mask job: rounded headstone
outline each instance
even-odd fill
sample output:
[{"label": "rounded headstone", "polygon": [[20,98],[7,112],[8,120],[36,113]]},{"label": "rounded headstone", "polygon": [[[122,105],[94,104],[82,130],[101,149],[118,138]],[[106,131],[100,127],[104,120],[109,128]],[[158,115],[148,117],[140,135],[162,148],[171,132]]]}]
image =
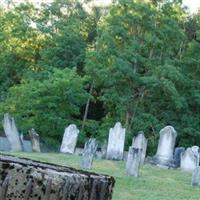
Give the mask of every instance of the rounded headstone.
[{"label": "rounded headstone", "polygon": [[183,154],[182,152],[181,157],[180,168],[185,171],[193,171],[199,164],[199,155],[196,150],[196,148],[187,148],[187,149]]},{"label": "rounded headstone", "polygon": [[114,127],[115,128],[111,128],[109,132],[109,135],[106,158],[110,160],[121,160],[123,159],[124,149],[125,137],[125,133],[126,129],[122,127],[121,123],[119,122],[117,122]]},{"label": "rounded headstone", "polygon": [[155,164],[167,166],[172,166],[173,164],[173,156],[175,143],[177,135],[177,133],[175,129],[171,126],[167,126],[160,130],[160,136],[158,145],[157,152],[154,158],[154,160]]},{"label": "rounded headstone", "polygon": [[72,124],[70,125],[66,128],[65,129],[65,130],[61,146],[60,151],[62,153],[68,153],[73,154],[75,150],[76,145],[78,137],[79,131],[76,126],[77,125]]},{"label": "rounded headstone", "polygon": [[132,143],[132,147],[140,149],[142,149],[140,164],[144,164],[144,162],[146,155],[147,144],[147,140],[144,135],[144,132],[143,131],[139,131],[137,136],[133,138]]}]

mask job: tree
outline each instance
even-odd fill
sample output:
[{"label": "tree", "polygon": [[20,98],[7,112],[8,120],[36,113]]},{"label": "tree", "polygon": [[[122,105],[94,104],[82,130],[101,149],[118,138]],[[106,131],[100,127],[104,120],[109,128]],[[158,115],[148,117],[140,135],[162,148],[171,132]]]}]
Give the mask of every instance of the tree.
[{"label": "tree", "polygon": [[86,100],[87,94],[83,86],[83,79],[77,75],[75,69],[69,70],[70,69],[61,70],[55,69],[53,73],[50,73],[47,79],[42,81],[36,80],[37,81],[32,80],[16,86],[9,88],[9,94],[6,100],[0,104],[0,110],[1,116],[6,112],[8,112],[15,116],[18,122],[21,131],[25,133],[32,127],[39,131],[42,137],[47,139],[51,142],[58,142],[61,138],[63,134],[64,127],[71,123],[77,122],[79,124],[78,116],[80,115],[80,108]]},{"label": "tree", "polygon": [[[156,133],[163,125],[170,124],[176,126],[177,120],[177,110],[182,112],[187,105],[186,100],[179,89],[185,85],[184,81],[185,75],[177,64],[180,60],[181,49],[184,45],[186,40],[185,34],[181,26],[184,19],[184,12],[177,3],[167,3],[158,8],[149,3],[144,3],[129,0],[125,1],[119,1],[119,3],[112,7],[109,14],[101,25],[97,42],[96,49],[88,52],[86,68],[94,82],[96,88],[101,88],[98,99],[103,101],[106,112],[105,119],[109,121],[109,126],[115,121],[121,121],[132,134],[143,128],[148,134],[148,138],[157,137]],[[173,121],[176,117],[176,122]]]}]

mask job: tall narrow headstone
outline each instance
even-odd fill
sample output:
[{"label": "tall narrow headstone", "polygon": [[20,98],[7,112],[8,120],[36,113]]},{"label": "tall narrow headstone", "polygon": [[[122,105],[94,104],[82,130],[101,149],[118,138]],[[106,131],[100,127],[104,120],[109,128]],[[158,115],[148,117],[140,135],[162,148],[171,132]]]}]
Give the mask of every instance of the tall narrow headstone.
[{"label": "tall narrow headstone", "polygon": [[36,132],[35,129],[31,129],[29,132],[30,137],[32,145],[32,151],[35,152],[41,152],[40,147],[40,140],[39,136]]},{"label": "tall narrow headstone", "polygon": [[140,131],[137,136],[133,138],[132,145],[132,147],[140,149],[142,149],[140,164],[143,165],[145,160],[146,154],[147,144],[147,140],[144,135],[144,132],[142,131]]},{"label": "tall narrow headstone", "polygon": [[12,117],[7,113],[4,115],[3,126],[6,136],[7,137],[9,142],[11,146],[11,150],[14,151],[22,151],[22,144],[20,138],[19,133],[16,126],[14,118]]},{"label": "tall narrow headstone", "polygon": [[174,163],[176,168],[179,168],[180,167],[181,155],[181,154],[185,152],[185,148],[183,147],[177,147],[176,149],[175,147],[174,158]]},{"label": "tall narrow headstone", "polygon": [[175,143],[177,135],[177,133],[173,127],[171,126],[167,126],[160,130],[160,136],[158,145],[157,152],[154,158],[154,163],[160,165],[169,166],[173,165],[173,155]]},{"label": "tall narrow headstone", "polygon": [[181,157],[180,168],[185,171],[192,171],[197,167],[199,166],[199,154],[197,150],[195,149],[197,148],[187,148],[187,149],[183,154],[182,152]]},{"label": "tall narrow headstone", "polygon": [[140,161],[141,159],[142,149],[135,148],[131,146],[130,148],[129,146],[129,150],[127,158],[126,167],[126,174],[129,176],[133,176],[138,177],[139,175]]},{"label": "tall narrow headstone", "polygon": [[76,126],[77,125],[72,124],[70,125],[66,128],[65,129],[65,130],[61,146],[60,151],[62,153],[68,153],[73,154],[75,150],[76,145],[78,137],[79,131]]},{"label": "tall narrow headstone", "polygon": [[98,146],[96,141],[97,140],[92,138],[90,139],[85,143],[84,150],[82,158],[81,167],[84,169],[91,169],[92,167],[93,159],[95,155],[96,149],[97,151],[97,146]]},{"label": "tall narrow headstone", "polygon": [[192,186],[196,186],[200,187],[200,167],[199,166],[195,168],[192,175]]},{"label": "tall narrow headstone", "polygon": [[107,149],[107,143],[104,143],[101,147],[102,160],[103,159],[107,158],[106,157]]},{"label": "tall narrow headstone", "polygon": [[125,137],[125,128],[122,128],[122,126],[120,122],[117,122],[114,127],[110,129],[109,134],[108,144],[106,158],[112,160],[122,160],[123,158],[124,149]]}]

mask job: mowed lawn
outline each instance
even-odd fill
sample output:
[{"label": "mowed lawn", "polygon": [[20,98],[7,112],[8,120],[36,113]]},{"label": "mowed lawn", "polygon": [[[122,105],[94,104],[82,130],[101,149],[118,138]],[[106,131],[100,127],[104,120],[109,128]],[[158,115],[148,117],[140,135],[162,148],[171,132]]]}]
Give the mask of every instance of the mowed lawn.
[{"label": "mowed lawn", "polygon": [[[200,188],[195,188],[191,186],[191,174],[177,170],[173,170],[161,169],[153,166],[147,165],[143,166],[141,170],[139,178],[131,177],[127,177],[125,174],[125,163],[121,161],[95,160],[93,164],[93,172],[114,176],[116,183],[113,196],[113,200],[200,200]],[[68,155],[51,153],[14,153],[15,155],[32,159],[40,161],[63,165],[80,169],[80,165],[81,157],[77,156]]]}]

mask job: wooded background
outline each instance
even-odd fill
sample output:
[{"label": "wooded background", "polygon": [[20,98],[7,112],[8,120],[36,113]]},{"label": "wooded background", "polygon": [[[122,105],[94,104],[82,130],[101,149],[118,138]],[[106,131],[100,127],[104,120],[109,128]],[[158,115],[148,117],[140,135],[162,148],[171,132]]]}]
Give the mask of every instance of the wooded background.
[{"label": "wooded background", "polygon": [[200,12],[191,16],[183,6],[181,0],[118,0],[109,7],[93,7],[89,10],[85,9],[84,3],[74,0],[56,0],[52,3],[37,8],[30,4],[21,4],[9,9],[0,8],[0,118],[3,119],[3,114],[8,112],[15,117],[20,132],[27,133],[30,128],[35,128],[45,142],[53,146],[59,145],[63,135],[65,127],[73,122],[80,128],[79,143],[80,147],[88,137],[95,137],[102,143],[107,140],[109,128],[113,127],[116,121],[120,121],[127,130],[126,141],[126,147],[131,144],[132,137],[140,130],[144,131],[149,143],[148,148],[149,153],[155,153],[160,129],[167,125],[173,125],[178,133],[177,146],[200,145]]}]

